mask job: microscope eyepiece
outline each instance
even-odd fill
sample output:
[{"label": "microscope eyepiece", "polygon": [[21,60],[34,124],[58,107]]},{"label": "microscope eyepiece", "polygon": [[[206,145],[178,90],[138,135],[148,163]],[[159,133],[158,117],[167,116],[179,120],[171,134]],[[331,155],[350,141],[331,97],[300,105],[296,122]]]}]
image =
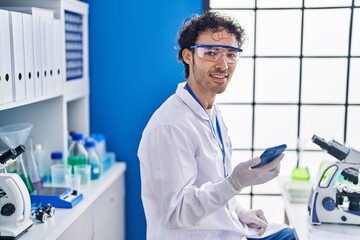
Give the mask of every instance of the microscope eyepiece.
[{"label": "microscope eyepiece", "polygon": [[326,141],[325,139],[321,138],[316,135],[313,135],[312,140],[313,142],[322,148],[322,149],[327,150],[331,147],[330,146]]},{"label": "microscope eyepiece", "polygon": [[340,160],[344,160],[346,158],[350,151],[350,149],[334,140],[332,140],[328,142],[322,138],[319,137],[315,135],[312,137],[312,141],[323,149],[325,150],[331,155],[336,158]]},{"label": "microscope eyepiece", "polygon": [[15,149],[16,151],[16,155],[13,159],[21,155],[26,149],[27,148],[23,145],[22,144],[18,145]]},{"label": "microscope eyepiece", "polygon": [[16,157],[17,153],[17,151],[15,149],[11,148],[9,149],[1,155],[0,156],[0,162],[1,164],[5,164],[9,159],[14,159]]}]

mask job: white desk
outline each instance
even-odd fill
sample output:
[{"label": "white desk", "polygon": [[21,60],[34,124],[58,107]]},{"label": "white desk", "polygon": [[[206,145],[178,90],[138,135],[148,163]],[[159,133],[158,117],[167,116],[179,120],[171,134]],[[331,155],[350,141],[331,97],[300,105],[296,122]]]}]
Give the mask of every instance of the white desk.
[{"label": "white desk", "polygon": [[[307,204],[299,204],[291,203],[284,192],[282,194],[284,200],[285,206],[285,211],[288,222],[290,226],[294,227],[300,240],[338,240],[342,239],[351,240],[360,240],[360,226],[351,225],[329,224],[323,223],[319,225],[312,225],[309,221],[308,215]],[[281,188],[283,192],[283,190],[285,189]]]},{"label": "white desk", "polygon": [[84,199],[72,209],[66,209],[56,208],[55,216],[48,218],[44,224],[33,219],[34,225],[18,240],[30,240],[39,239],[43,240],[66,239],[75,239],[79,240],[86,239],[116,239],[123,240],[125,235],[124,232],[124,206],[125,196],[124,175],[126,168],[126,163],[116,163],[98,179],[91,182],[91,187],[83,191]]}]

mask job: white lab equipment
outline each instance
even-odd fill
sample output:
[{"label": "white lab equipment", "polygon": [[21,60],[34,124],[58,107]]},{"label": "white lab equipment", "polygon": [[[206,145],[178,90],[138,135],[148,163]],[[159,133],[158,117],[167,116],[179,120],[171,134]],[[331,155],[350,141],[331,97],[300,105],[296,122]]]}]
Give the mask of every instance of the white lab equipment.
[{"label": "white lab equipment", "polygon": [[318,145],[339,161],[329,161],[323,164],[315,181],[309,199],[308,206],[310,221],[313,224],[330,223],[353,224],[359,224],[360,220],[360,191],[359,180],[360,158],[360,152],[352,148],[347,147],[333,140],[328,142],[318,136],[314,135],[312,139],[314,143]]},{"label": "white lab equipment", "polygon": [[[26,232],[33,224],[30,218],[31,209],[31,205],[30,196],[27,187],[23,181],[18,174],[14,173],[0,173],[0,236],[3,238],[14,239],[20,236]],[[14,148],[2,154],[0,157],[1,158],[0,169],[4,169],[8,165],[12,163],[16,158],[18,156],[22,153],[25,148],[23,146],[18,153]]]}]

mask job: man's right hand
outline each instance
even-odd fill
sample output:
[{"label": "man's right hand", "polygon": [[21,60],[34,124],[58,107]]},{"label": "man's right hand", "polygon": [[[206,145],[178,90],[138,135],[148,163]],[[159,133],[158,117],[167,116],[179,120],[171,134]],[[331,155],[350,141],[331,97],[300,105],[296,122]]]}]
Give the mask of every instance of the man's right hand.
[{"label": "man's right hand", "polygon": [[249,160],[245,162],[240,163],[234,168],[232,173],[227,179],[230,184],[236,192],[240,192],[243,188],[264,183],[278,176],[280,171],[280,161],[283,159],[284,155],[283,153],[268,164],[258,168],[251,168],[260,163],[261,159],[258,157]]}]

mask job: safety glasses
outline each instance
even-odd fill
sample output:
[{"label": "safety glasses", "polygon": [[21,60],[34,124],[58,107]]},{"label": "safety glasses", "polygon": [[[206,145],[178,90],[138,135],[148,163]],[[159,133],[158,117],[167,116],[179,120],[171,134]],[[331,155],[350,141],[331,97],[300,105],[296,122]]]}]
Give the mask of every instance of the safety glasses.
[{"label": "safety glasses", "polygon": [[196,44],[189,47],[192,49],[197,49],[197,56],[201,58],[208,61],[215,62],[219,61],[219,60],[224,54],[227,63],[231,64],[235,63],[239,60],[240,56],[240,54],[243,50],[240,48],[235,47],[226,45],[216,45],[200,44]]}]

